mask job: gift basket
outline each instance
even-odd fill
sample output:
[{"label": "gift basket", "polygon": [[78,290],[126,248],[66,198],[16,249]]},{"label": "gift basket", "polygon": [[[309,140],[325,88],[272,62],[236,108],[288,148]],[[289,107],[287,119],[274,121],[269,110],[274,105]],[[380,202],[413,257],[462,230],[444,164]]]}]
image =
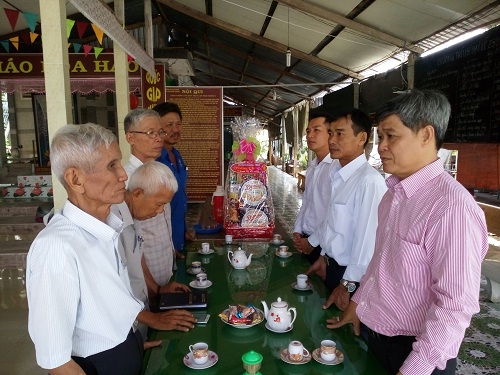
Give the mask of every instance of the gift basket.
[{"label": "gift basket", "polygon": [[274,212],[272,200],[267,181],[267,167],[264,162],[256,160],[260,152],[260,145],[255,137],[261,129],[260,123],[256,118],[236,117],[232,123],[232,130],[234,141],[232,148],[233,154],[229,167],[226,182],[226,192],[224,208],[224,228],[227,234],[231,234],[235,238],[271,238],[274,230]]}]

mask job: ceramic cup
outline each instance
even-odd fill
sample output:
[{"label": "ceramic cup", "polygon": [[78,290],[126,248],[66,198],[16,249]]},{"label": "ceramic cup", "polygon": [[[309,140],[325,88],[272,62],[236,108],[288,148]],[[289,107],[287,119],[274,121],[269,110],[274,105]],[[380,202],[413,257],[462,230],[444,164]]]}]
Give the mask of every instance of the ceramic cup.
[{"label": "ceramic cup", "polygon": [[282,236],[279,234],[274,234],[273,237],[273,242],[275,243],[279,243],[281,240]]},{"label": "ceramic cup", "polygon": [[307,275],[303,274],[299,274],[296,279],[297,287],[301,289],[306,289],[308,285],[307,283],[308,277]]},{"label": "ceramic cup", "polygon": [[286,255],[288,251],[288,246],[283,245],[279,247],[279,254],[282,256],[286,256]]},{"label": "ceramic cup", "polygon": [[202,253],[208,253],[210,249],[210,244],[208,242],[204,242],[201,244],[202,248],[201,249]]},{"label": "ceramic cup", "polygon": [[192,273],[197,274],[201,272],[201,262],[199,261],[195,261],[191,263],[191,269]]},{"label": "ceramic cup", "polygon": [[334,341],[330,340],[323,340],[322,342],[321,340],[320,353],[321,358],[325,361],[331,362],[335,360],[336,358],[336,344]]},{"label": "ceramic cup", "polygon": [[295,362],[299,362],[303,360],[304,355],[309,356],[309,352],[306,350],[301,342],[294,340],[295,341],[291,341],[288,347],[288,356],[290,360]]},{"label": "ceramic cup", "polygon": [[233,238],[233,236],[231,235],[225,235],[225,243],[228,244],[232,244]]},{"label": "ceramic cup", "polygon": [[189,346],[189,349],[192,354],[194,363],[200,365],[201,365],[205,364],[208,360],[208,344],[207,344],[203,342],[200,342]]},{"label": "ceramic cup", "polygon": [[196,277],[196,284],[199,286],[206,286],[207,284],[207,274],[205,273],[198,273]]}]

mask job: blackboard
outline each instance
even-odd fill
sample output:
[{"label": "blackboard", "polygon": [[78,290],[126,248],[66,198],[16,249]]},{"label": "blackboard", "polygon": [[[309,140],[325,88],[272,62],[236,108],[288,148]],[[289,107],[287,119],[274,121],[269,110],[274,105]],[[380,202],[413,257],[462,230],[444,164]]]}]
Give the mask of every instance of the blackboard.
[{"label": "blackboard", "polygon": [[421,89],[436,89],[445,93],[452,105],[452,112],[445,138],[445,142],[465,143],[500,143],[500,28],[495,28],[472,39],[429,56],[417,59],[415,66],[415,87]]}]

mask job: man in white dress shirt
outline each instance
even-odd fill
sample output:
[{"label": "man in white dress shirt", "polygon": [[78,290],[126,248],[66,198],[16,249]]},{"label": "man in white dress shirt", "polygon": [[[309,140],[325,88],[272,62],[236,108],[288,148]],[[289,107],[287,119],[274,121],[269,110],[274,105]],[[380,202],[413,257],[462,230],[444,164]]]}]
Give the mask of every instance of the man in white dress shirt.
[{"label": "man in white dress shirt", "polygon": [[58,179],[67,191],[68,199],[61,212],[56,213],[46,227],[38,235],[31,246],[27,260],[27,293],[29,308],[28,331],[35,345],[37,363],[53,375],[93,374],[104,375],[120,374],[125,375],[137,375],[141,373],[143,344],[140,334],[135,330],[136,318],[143,308],[143,302],[133,297],[126,265],[118,253],[118,238],[124,223],[110,212],[110,205],[123,202],[127,177],[121,163],[121,154],[116,138],[109,130],[94,124],[79,125],[67,125],[58,130],[51,143],[51,167]]},{"label": "man in white dress shirt", "polygon": [[330,198],[331,188],[331,183],[329,175],[329,171],[332,161],[329,151],[329,129],[332,117],[324,108],[318,107],[309,111],[309,121],[306,130],[306,139],[309,150],[315,153],[315,158],[310,162],[306,172],[306,178],[307,184],[302,199],[302,204],[296,219],[294,228],[293,239],[295,245],[305,256],[312,265],[319,258],[321,250],[320,246],[315,247],[312,251],[308,246],[306,249],[301,249],[301,238],[307,238],[320,226],[326,215]]},{"label": "man in white dress shirt", "polygon": [[[172,240],[171,217],[170,204],[165,204],[163,213],[149,219],[142,221],[143,250],[146,266],[144,270],[150,296],[150,304],[154,306],[160,293],[164,293],[177,290],[186,290],[187,286],[174,282],[169,282],[173,274],[173,269],[175,265],[175,251]],[[155,111],[147,109],[135,109],[128,113],[124,120],[124,127],[127,141],[131,146],[131,155],[129,161],[125,166],[126,173],[131,176],[135,169],[144,163],[156,160],[160,156],[163,145],[163,139],[166,134],[161,124],[159,114]]]},{"label": "man in white dress shirt", "polygon": [[330,127],[329,145],[330,155],[334,160],[329,171],[332,184],[330,201],[326,218],[318,229],[306,239],[302,239],[302,249],[322,246],[321,256],[309,269],[307,273],[315,273],[322,277],[331,293],[323,307],[327,308],[334,302],[341,311],[346,308],[353,293],[365,272],[374,250],[375,235],[378,221],[377,214],[378,205],[387,188],[381,175],[368,164],[364,151],[371,132],[371,121],[365,113],[357,109],[337,113]]},{"label": "man in white dress shirt", "polygon": [[[163,213],[164,205],[170,202],[177,188],[177,182],[171,170],[160,162],[152,161],[139,166],[130,177],[125,195],[125,200],[122,204],[113,205],[111,211],[124,221],[124,227],[119,239],[119,249],[122,259],[126,261],[131,287],[135,297],[142,301],[147,308],[138,315],[138,327],[145,341],[147,337],[147,328],[150,327],[159,330],[171,330],[188,331],[193,328],[196,320],[192,314],[186,310],[174,310],[158,313],[147,311],[149,305],[147,287],[142,265],[142,249],[144,242],[141,227],[141,221]],[[159,345],[162,341],[156,342],[149,341],[144,345],[148,347]]]}]

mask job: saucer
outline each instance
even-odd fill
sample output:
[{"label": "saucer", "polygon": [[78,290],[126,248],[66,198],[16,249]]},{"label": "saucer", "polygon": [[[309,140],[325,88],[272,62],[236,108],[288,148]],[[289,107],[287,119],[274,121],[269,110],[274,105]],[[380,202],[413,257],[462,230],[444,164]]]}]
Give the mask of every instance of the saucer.
[{"label": "saucer", "polygon": [[277,331],[271,328],[270,327],[266,321],[265,327],[269,330],[276,333],[285,333],[291,331],[293,328],[293,324],[290,326],[289,326],[287,330],[283,331]]},{"label": "saucer", "polygon": [[201,248],[199,251],[198,249],[198,253],[202,255],[208,255],[213,253],[216,251],[213,249],[209,249],[209,251],[207,252],[202,252]]},{"label": "saucer", "polygon": [[191,287],[197,289],[205,289],[210,287],[211,285],[212,287],[212,282],[209,280],[207,280],[207,284],[204,286],[199,286],[196,282],[196,280],[194,280],[189,283],[190,288]]},{"label": "saucer", "polygon": [[[291,360],[288,356],[288,349],[286,348],[280,352],[280,358],[285,362],[294,365],[299,365],[308,363],[311,359],[312,358],[310,353],[308,353],[304,348],[303,355],[303,359],[299,361],[295,361]],[[306,357],[306,353],[308,354]]]},{"label": "saucer", "polygon": [[320,352],[320,348],[316,348],[312,353],[312,357],[318,362],[325,365],[336,365],[342,363],[344,360],[344,354],[336,348],[336,358],[332,361],[326,361],[321,358]]},{"label": "saucer", "polygon": [[206,363],[202,365],[194,363],[193,356],[191,352],[187,354],[183,357],[183,363],[188,367],[194,369],[205,369],[210,367],[217,363],[218,359],[218,357],[216,353],[212,351],[208,350],[208,360]]},{"label": "saucer", "polygon": [[292,288],[296,289],[294,290],[304,291],[308,291],[313,289],[312,285],[309,283],[308,283],[306,288],[300,288],[298,287],[296,282],[295,281],[292,285]]},{"label": "saucer", "polygon": [[205,273],[205,269],[203,268],[201,268],[200,272],[196,273],[194,273],[191,267],[189,268],[188,268],[186,272],[192,275],[197,275],[199,273]]},{"label": "saucer", "polygon": [[283,244],[286,241],[282,240],[276,241],[272,240],[271,239],[270,244],[278,246],[279,245]]},{"label": "saucer", "polygon": [[281,258],[287,258],[293,255],[292,254],[291,252],[288,252],[284,255],[283,255],[278,251],[275,252],[276,256],[277,256]]}]

